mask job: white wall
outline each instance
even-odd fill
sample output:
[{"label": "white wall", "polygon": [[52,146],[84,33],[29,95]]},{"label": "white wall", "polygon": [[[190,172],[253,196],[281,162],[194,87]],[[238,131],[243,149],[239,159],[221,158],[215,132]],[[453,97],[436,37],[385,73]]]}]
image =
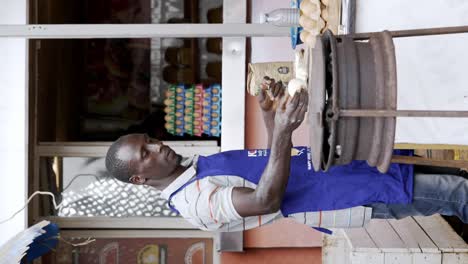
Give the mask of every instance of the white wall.
[{"label": "white wall", "polygon": [[[27,179],[27,154],[26,109],[27,105],[26,82],[26,41],[23,39],[0,39],[0,184],[0,221],[11,216],[13,212],[17,210],[23,206],[27,193],[26,189]],[[26,0],[0,0],[0,24],[26,24]],[[0,226],[0,246],[14,235],[23,230],[26,224],[26,215],[22,212],[11,221]]]},{"label": "white wall", "polygon": [[[394,40],[396,52],[398,83],[398,108],[416,110],[457,110],[468,111],[468,76],[466,72],[468,65],[468,33],[455,35],[400,38]],[[360,32],[422,28],[455,26],[468,25],[468,0],[389,0],[385,1],[367,0],[358,0],[357,5],[356,31]],[[468,119],[432,118],[397,118],[395,141],[399,143],[446,144],[468,145]]]},{"label": "white wall", "polygon": [[[251,58],[252,63],[260,62],[283,61],[294,61],[294,52],[291,46],[291,41],[289,37],[256,37],[251,40],[252,47]],[[268,13],[268,12],[278,8],[288,8],[290,5],[290,1],[278,0],[256,0],[252,2],[251,19],[252,23],[260,23],[260,13]]]}]

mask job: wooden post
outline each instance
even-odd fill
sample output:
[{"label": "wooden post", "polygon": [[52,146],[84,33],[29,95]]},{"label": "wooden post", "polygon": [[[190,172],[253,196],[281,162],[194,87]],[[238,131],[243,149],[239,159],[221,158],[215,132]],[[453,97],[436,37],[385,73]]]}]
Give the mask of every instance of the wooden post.
[{"label": "wooden post", "polygon": [[410,164],[420,165],[431,166],[446,167],[453,168],[468,168],[468,161],[460,160],[443,160],[426,158],[420,157],[408,156],[404,156],[394,155],[392,158],[391,162],[393,163]]}]

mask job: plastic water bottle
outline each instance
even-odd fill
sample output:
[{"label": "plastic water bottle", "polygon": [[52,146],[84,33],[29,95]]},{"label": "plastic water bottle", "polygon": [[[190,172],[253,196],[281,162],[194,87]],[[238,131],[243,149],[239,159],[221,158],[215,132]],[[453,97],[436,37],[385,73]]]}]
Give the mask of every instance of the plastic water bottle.
[{"label": "plastic water bottle", "polygon": [[292,27],[299,26],[300,9],[296,8],[279,8],[281,9],[276,9],[268,13],[262,13],[260,19],[260,23],[263,23],[272,24],[276,26],[285,27]]}]

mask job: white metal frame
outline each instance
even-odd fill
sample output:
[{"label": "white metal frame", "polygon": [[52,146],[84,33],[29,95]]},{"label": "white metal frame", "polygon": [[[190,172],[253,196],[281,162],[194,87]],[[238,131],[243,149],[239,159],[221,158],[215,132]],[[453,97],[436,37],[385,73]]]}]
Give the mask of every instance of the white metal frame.
[{"label": "white metal frame", "polygon": [[[35,155],[38,157],[51,157],[55,156],[68,157],[104,157],[111,143],[112,142],[41,142],[36,146]],[[165,141],[164,144],[172,148],[177,153],[184,156],[191,156],[196,154],[205,155],[211,155],[219,152],[220,149],[217,145],[217,141]]]},{"label": "white metal frame", "polygon": [[[47,220],[58,224],[63,229],[107,229],[111,228],[116,229],[169,229],[192,230],[199,230],[181,217],[124,217],[120,218],[104,217],[63,217],[51,216],[43,218],[39,220]],[[112,225],[108,224],[111,220]]]},{"label": "white metal frame", "polygon": [[[245,10],[243,15],[232,17],[230,21],[236,21],[237,23],[233,22],[222,24],[91,24],[75,25],[71,24],[61,25],[42,24],[32,25],[0,25],[0,38],[8,38],[45,39],[72,39],[113,38],[197,38],[220,37],[256,37],[289,36],[289,29],[277,27],[266,24],[245,24]],[[228,6],[239,5],[246,1],[235,1],[229,2]]]},{"label": "white metal frame", "polygon": [[[223,37],[223,59],[222,79],[223,95],[221,143],[221,149],[211,142],[194,141],[190,142],[164,142],[181,154],[189,155],[195,153],[205,155],[227,150],[244,148],[245,128],[244,120],[245,116],[246,37],[289,36],[289,29],[262,24],[246,24],[247,18],[247,0],[223,0],[224,24],[111,24],[61,25],[0,25],[0,38],[15,37],[30,39],[58,39],[123,38],[143,38],[166,37],[191,38],[196,37]],[[34,179],[32,183],[35,189],[39,184],[39,161],[41,157],[61,156],[86,157],[104,157],[110,142],[97,142],[93,143],[83,142],[37,142],[37,117],[34,117],[31,142],[33,146],[32,170]],[[77,219],[77,218],[63,219],[55,218],[68,228],[84,228],[83,224],[94,225],[100,220],[96,218]],[[107,218],[100,227],[105,228],[113,228],[117,226],[132,226],[130,222],[136,220],[132,218],[125,219]],[[173,219],[167,225],[175,228],[186,229],[186,223],[179,223]],[[33,202],[32,217],[37,219],[38,213],[37,199]],[[164,228],[157,225],[167,223],[161,218],[159,223],[147,228]],[[143,221],[134,221],[144,225]],[[35,99],[37,106],[37,95]]]},{"label": "white metal frame", "polygon": [[[245,112],[246,54],[246,34],[242,36],[223,37],[222,70],[222,87],[223,91],[222,98],[222,106],[221,147],[222,151],[237,149],[243,149],[245,146]],[[224,1],[223,14],[224,23],[231,23],[225,26],[236,28],[240,24],[231,24],[234,23],[246,23],[247,19],[247,8],[246,10],[247,0],[241,1]]]}]

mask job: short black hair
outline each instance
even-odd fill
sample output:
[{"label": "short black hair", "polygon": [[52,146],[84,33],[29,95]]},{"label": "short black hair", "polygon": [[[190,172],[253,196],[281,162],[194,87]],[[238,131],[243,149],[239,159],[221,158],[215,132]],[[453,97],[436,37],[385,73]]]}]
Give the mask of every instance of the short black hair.
[{"label": "short black hair", "polygon": [[132,176],[132,172],[129,163],[120,159],[118,156],[118,152],[123,145],[125,141],[124,142],[124,137],[121,137],[113,143],[108,150],[106,156],[105,164],[106,168],[111,175],[118,180],[125,183],[130,183],[130,177]]}]

